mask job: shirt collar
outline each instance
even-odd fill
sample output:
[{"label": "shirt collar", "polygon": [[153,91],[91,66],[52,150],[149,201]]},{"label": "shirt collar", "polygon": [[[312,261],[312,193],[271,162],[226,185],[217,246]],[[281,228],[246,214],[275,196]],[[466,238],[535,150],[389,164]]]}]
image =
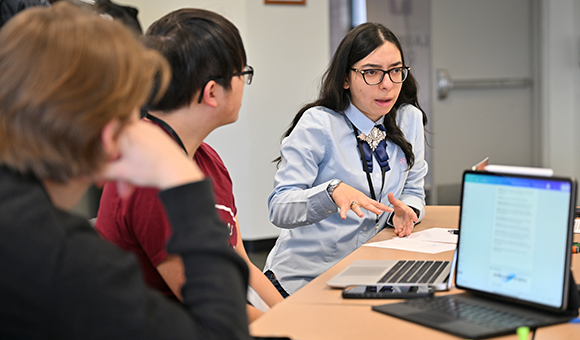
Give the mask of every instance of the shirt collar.
[{"label": "shirt collar", "polygon": [[384,116],[383,116],[376,122],[374,122],[365,115],[357,108],[351,103],[345,112],[345,114],[347,117],[358,130],[363,133],[368,135],[374,126],[378,124],[383,124]]}]

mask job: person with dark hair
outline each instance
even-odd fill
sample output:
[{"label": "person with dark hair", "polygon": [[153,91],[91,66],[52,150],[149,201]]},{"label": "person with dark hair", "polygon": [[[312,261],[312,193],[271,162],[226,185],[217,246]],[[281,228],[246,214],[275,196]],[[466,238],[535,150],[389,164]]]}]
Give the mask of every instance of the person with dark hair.
[{"label": "person with dark hair", "polygon": [[93,6],[95,10],[99,13],[109,15],[114,19],[119,20],[125,24],[137,34],[140,35],[143,33],[138,17],[139,12],[137,8],[130,6],[123,5],[115,3],[109,0],[95,0]]},{"label": "person with dark hair", "polygon": [[300,109],[283,138],[274,189],[269,198],[270,219],[274,224],[283,229],[266,261],[265,272],[280,290],[293,293],[378,233],[386,225],[394,227],[394,233],[401,237],[409,235],[424,213],[424,178],[428,169],[424,156],[424,127],[428,119],[418,103],[417,85],[404,58],[401,46],[395,35],[381,24],[364,23],[351,30],[341,42],[323,78],[318,99]]},{"label": "person with dark hair", "polygon": [[[216,203],[215,207],[222,221],[228,226],[230,233],[229,243],[246,262],[250,270],[250,286],[247,309],[249,321],[254,320],[270,307],[283,299],[265,275],[250,260],[244,248],[239,229],[231,179],[225,166],[216,151],[203,141],[211,131],[219,127],[236,121],[241,104],[244,85],[252,83],[253,69],[247,65],[245,50],[237,28],[223,16],[210,11],[199,9],[181,9],[166,15],[151,25],[142,40],[145,45],[160,52],[166,57],[173,70],[173,77],[165,94],[158,102],[148,106],[145,120],[162,127],[213,182]],[[166,252],[165,245],[171,232],[170,224],[156,190],[141,188],[134,191],[130,198],[122,200],[115,184],[107,184],[104,188],[96,223],[96,229],[104,238],[126,250],[136,253],[139,257],[147,282],[171,299],[182,301],[183,264],[179,256]]]},{"label": "person with dark hair", "polygon": [[[211,186],[197,165],[185,156],[165,132],[153,125],[139,120],[139,109],[151,95],[155,78],[160,82],[158,98],[170,80],[170,67],[158,52],[145,48],[128,29],[118,22],[110,21],[63,1],[47,8],[39,7],[23,11],[10,20],[0,31],[0,270],[0,339],[250,339],[245,308],[245,298],[248,276],[247,266],[227,244],[228,231],[215,212]],[[66,212],[76,205],[91,184],[104,180],[115,181],[126,195],[131,184],[158,188],[160,198],[172,223],[172,234],[167,244],[168,252],[179,254],[186,268],[182,293],[185,304],[174,303],[146,285],[136,258],[103,240],[85,219]]]}]

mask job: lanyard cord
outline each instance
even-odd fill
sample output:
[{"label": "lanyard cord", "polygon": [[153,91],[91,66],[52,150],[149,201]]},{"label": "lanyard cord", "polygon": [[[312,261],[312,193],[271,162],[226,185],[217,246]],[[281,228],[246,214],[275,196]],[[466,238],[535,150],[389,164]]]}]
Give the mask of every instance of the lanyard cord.
[{"label": "lanyard cord", "polygon": [[162,120],[148,113],[144,117],[159,125],[170,134],[173,138],[185,152],[187,156],[188,155],[187,151],[181,139],[180,138],[171,126]]}]

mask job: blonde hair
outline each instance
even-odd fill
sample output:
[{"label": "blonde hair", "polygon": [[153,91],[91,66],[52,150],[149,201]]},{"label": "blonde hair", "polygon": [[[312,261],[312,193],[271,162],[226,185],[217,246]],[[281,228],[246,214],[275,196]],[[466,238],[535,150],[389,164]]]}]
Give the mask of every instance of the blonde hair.
[{"label": "blonde hair", "polygon": [[0,163],[22,173],[33,173],[37,178],[65,182],[77,176],[92,174],[104,164],[106,157],[101,144],[101,133],[106,124],[117,118],[123,125],[131,119],[135,109],[141,107],[151,95],[154,80],[158,76],[164,89],[170,78],[169,66],[161,55],[144,47],[131,32],[120,23],[104,19],[65,2],[60,2],[49,8],[37,8],[29,9],[16,16],[0,30]]}]

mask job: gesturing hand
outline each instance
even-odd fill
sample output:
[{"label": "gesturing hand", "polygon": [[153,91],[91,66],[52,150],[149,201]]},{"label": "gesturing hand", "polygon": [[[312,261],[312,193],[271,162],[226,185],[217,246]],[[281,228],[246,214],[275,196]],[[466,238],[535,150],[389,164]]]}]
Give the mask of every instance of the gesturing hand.
[{"label": "gesturing hand", "polygon": [[343,220],[346,219],[347,210],[353,210],[360,218],[364,217],[361,207],[378,215],[382,214],[384,212],[392,212],[393,209],[385,205],[370,198],[358,190],[342,182],[335,189],[332,194],[332,198],[340,209],[340,215]]},{"label": "gesturing hand", "polygon": [[388,193],[388,199],[394,209],[393,223],[394,227],[394,231],[397,236],[402,237],[410,235],[414,227],[414,223],[418,221],[418,217],[412,209],[400,200],[396,199],[392,193]]}]

